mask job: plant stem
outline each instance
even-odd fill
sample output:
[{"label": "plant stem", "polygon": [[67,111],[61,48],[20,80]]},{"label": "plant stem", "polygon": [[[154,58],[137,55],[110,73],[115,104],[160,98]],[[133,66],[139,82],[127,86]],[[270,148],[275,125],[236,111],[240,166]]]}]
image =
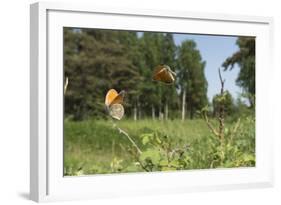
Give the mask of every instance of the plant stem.
[{"label": "plant stem", "polygon": [[[220,159],[221,163],[220,163],[222,167],[224,161],[225,155],[225,146],[224,137],[225,123],[224,125],[225,111],[224,102],[220,102],[219,113],[218,122],[219,120],[219,134],[220,138],[221,154]],[[220,82],[221,83],[221,87],[220,96],[223,97],[224,93],[224,88],[225,80],[222,79],[222,77],[221,73],[220,68],[218,69]]]},{"label": "plant stem", "polygon": [[125,135],[128,139],[133,145],[137,150],[139,154],[142,154],[142,152],[135,142],[133,140],[129,135],[129,134],[120,128],[114,123],[114,125],[113,123],[114,127],[116,127],[120,134],[121,134]]},{"label": "plant stem", "polygon": [[207,116],[206,112],[203,112],[202,114],[203,118],[205,121],[208,127],[212,132],[214,135],[220,138],[219,133],[217,131],[213,126],[209,120],[208,116]]},{"label": "plant stem", "polygon": [[[220,102],[219,116],[218,121],[219,119],[219,133],[221,141],[221,144],[225,143],[224,142],[224,116],[225,118],[224,113],[224,102]],[[217,70],[219,71],[219,75],[221,86],[221,93],[220,91],[221,98],[224,94],[224,86],[225,80],[222,79],[220,68]]]}]

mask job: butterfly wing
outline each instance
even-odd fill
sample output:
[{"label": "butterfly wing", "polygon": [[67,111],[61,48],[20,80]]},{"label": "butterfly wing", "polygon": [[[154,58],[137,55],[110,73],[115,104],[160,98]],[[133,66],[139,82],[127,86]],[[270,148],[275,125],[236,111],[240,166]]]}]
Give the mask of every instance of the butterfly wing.
[{"label": "butterfly wing", "polygon": [[153,76],[153,80],[157,81],[161,81],[161,78],[163,74],[164,71],[165,73],[165,68],[163,66],[159,65],[159,67],[158,65],[154,71]]},{"label": "butterfly wing", "polygon": [[163,82],[169,84],[173,83],[175,80],[175,79],[173,75],[173,73],[170,68],[165,66],[166,65],[159,65],[161,66],[157,66],[154,72],[153,79],[154,80]]},{"label": "butterfly wing", "polygon": [[163,73],[161,79],[162,82],[169,84],[173,83],[174,81],[175,80],[173,74],[172,76],[172,72],[171,74],[166,68],[164,73],[163,71]]},{"label": "butterfly wing", "polygon": [[113,100],[110,104],[110,105],[117,104],[123,104],[123,102],[125,95],[125,91],[121,91]]},{"label": "butterfly wing", "polygon": [[124,108],[122,104],[118,104],[118,103],[116,104],[112,104],[109,108],[109,113],[112,118],[119,120],[121,120],[124,114]]},{"label": "butterfly wing", "polygon": [[118,95],[117,91],[114,89],[110,89],[107,93],[105,99],[105,105],[108,107],[111,105],[114,100]]},{"label": "butterfly wing", "polygon": [[114,104],[122,104],[123,102],[124,97],[125,95],[125,91],[121,91],[120,93],[116,93],[118,92],[114,89],[110,89],[107,93],[105,99],[105,105],[108,107]]}]

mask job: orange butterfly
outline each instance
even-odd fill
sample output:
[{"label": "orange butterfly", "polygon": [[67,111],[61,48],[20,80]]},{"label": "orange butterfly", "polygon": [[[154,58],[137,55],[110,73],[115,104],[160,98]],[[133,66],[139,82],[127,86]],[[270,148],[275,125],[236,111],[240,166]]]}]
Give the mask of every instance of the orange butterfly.
[{"label": "orange butterfly", "polygon": [[173,83],[175,80],[176,73],[172,71],[170,67],[167,65],[162,64],[158,65],[155,69],[155,70],[153,74],[153,80],[158,81],[165,82],[163,83],[169,84]]},{"label": "orange butterfly", "polygon": [[107,93],[105,99],[105,104],[110,115],[114,118],[120,120],[123,116],[124,114],[123,101],[125,95],[125,91],[121,91],[119,94],[115,89],[110,89]]},{"label": "orange butterfly", "polygon": [[110,89],[107,93],[105,99],[105,104],[108,108],[109,107],[114,104],[123,104],[123,100],[125,95],[125,91],[121,91],[119,94],[115,89]]}]

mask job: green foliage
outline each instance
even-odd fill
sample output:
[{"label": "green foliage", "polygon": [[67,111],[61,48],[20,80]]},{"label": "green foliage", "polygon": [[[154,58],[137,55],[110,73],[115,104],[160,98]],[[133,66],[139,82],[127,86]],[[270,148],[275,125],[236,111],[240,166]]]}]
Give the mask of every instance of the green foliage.
[{"label": "green foliage", "polygon": [[213,116],[218,116],[219,110],[222,105],[224,108],[224,112],[226,116],[230,116],[231,115],[235,112],[235,108],[234,101],[231,94],[227,91],[225,91],[223,95],[218,94],[214,96],[212,101],[213,109]]},{"label": "green foliage", "polygon": [[[240,49],[236,54],[226,60],[224,64],[225,69],[238,63],[241,69],[237,82],[245,90],[244,94],[250,100],[251,108],[240,100],[235,105],[229,92],[214,97],[213,102],[214,113],[216,116],[219,108],[222,104],[226,112],[232,119],[218,122],[213,119],[208,120],[213,124],[220,127],[222,131],[218,136],[208,128],[205,121],[201,119],[193,119],[197,110],[208,112],[207,83],[204,73],[205,63],[202,59],[194,41],[188,40],[176,47],[172,34],[147,32],[142,33],[122,31],[85,29],[64,28],[64,77],[68,77],[69,82],[67,91],[65,95],[64,148],[64,175],[78,175],[151,171],[165,171],[195,169],[203,169],[221,167],[232,167],[255,166],[255,130],[254,105],[255,94],[254,79],[254,41],[250,38],[239,38],[237,42]],[[110,88],[114,88],[118,91],[125,90],[127,94],[125,102],[126,112],[122,121],[116,122],[115,126],[105,119],[107,115],[104,106],[104,98],[106,93]],[[175,84],[168,86],[151,80],[154,67],[162,63],[169,65],[177,74]],[[180,121],[181,103],[186,105],[191,120]],[[132,141],[117,131],[116,126],[121,128],[128,132]],[[159,118],[165,114],[165,120],[161,121],[152,119],[158,112]],[[138,121],[129,120],[132,116],[137,117]],[[132,146],[131,141],[136,142],[137,146]],[[135,150],[138,145],[141,151]],[[219,136],[224,136],[220,140]]]},{"label": "green foliage", "polygon": [[[251,117],[247,117],[239,122],[239,126],[236,132],[234,129],[235,123],[227,126],[224,131],[224,141],[222,145],[217,136],[211,134],[204,137],[195,141],[190,148],[190,157],[194,160],[191,166],[196,169],[204,167],[216,168],[221,167],[221,168],[242,167],[255,166],[255,120]],[[201,148],[204,147],[204,150]]]},{"label": "green foliage", "polygon": [[[137,66],[133,57],[134,53],[128,53],[128,43],[125,43],[125,39],[130,42],[137,38],[135,33],[125,32],[127,33],[105,30],[81,29],[64,28],[64,66],[65,74],[63,74],[69,78],[69,85],[65,97],[65,111],[66,115],[70,115],[76,120],[81,120],[91,116],[104,117],[105,112],[104,105],[104,97],[106,93],[110,88],[114,88],[118,90],[126,90],[129,96],[135,93],[137,89],[134,83],[139,80],[140,76],[138,75]],[[128,38],[124,38],[126,34]],[[121,38],[124,42],[120,42]]]},{"label": "green foliage", "polygon": [[[232,69],[235,64],[238,64],[240,68],[240,71],[237,79],[236,80],[237,84],[243,88],[246,93],[250,93],[251,95],[255,95],[255,38],[253,37],[239,37],[236,43],[238,44],[239,50],[230,57],[226,59],[224,63],[222,64],[226,71],[228,68]],[[249,101],[252,106],[254,105],[253,99],[249,97]]]},{"label": "green foliage", "polygon": [[[127,94],[126,97],[126,115],[132,117],[137,114],[138,119],[146,117],[160,117],[165,115],[165,119],[180,117],[180,106],[182,91],[185,87],[187,94],[186,104],[189,108],[191,119],[194,114],[203,104],[207,102],[207,83],[204,74],[204,69],[205,63],[202,61],[200,53],[194,41],[186,41],[180,47],[176,47],[172,33],[141,32],[91,29],[64,28],[64,76],[69,78],[68,88],[65,97],[65,116],[77,120],[84,120],[92,117],[101,118],[105,118],[104,98],[108,89],[114,88],[118,91],[125,90]],[[160,64],[166,64],[178,73],[177,80],[175,84],[168,86],[158,82],[152,81],[152,77],[155,67]]]},{"label": "green foliage", "polygon": [[149,171],[183,170],[188,169],[221,168],[246,167],[251,166],[255,166],[255,143],[254,141],[255,137],[254,125],[255,123],[253,118],[248,117],[243,120],[241,127],[238,131],[231,130],[229,127],[224,130],[225,141],[222,147],[220,142],[216,136],[212,135],[207,135],[196,139],[188,144],[179,143],[181,146],[173,144],[175,141],[172,142],[167,136],[162,136],[162,141],[158,134],[146,134],[142,136],[143,143],[151,145],[154,149],[150,148],[139,157],[142,162],[144,167],[149,167]]},{"label": "green foliage", "polygon": [[140,155],[138,160],[146,171],[159,171],[180,170],[186,168],[188,163],[189,158],[187,155],[187,145],[175,145],[173,140],[167,135],[162,135],[158,133],[148,133],[141,135],[143,145],[146,145],[147,149]]},{"label": "green foliage", "polygon": [[[228,120],[233,121],[235,121],[239,119],[240,118],[245,118],[250,117],[254,118],[255,116],[255,109],[252,107],[247,104],[249,103],[245,103],[244,95],[242,96],[237,98],[237,99],[234,106],[234,112],[228,118]],[[250,97],[250,95],[247,95],[247,97]],[[254,99],[253,102],[255,101]]]},{"label": "green foliage", "polygon": [[204,74],[205,62],[202,60],[200,52],[196,47],[196,43],[192,40],[184,41],[178,49],[178,70],[177,70],[179,78],[178,79],[178,85],[182,96],[185,89],[187,97],[186,100],[188,108],[190,114],[190,118],[194,118],[193,117],[197,110],[201,110],[201,108],[208,104],[207,95],[207,81]]},{"label": "green foliage", "polygon": [[[140,120],[136,122],[129,120],[123,120],[117,124],[128,132],[130,136],[138,145],[143,152],[140,156],[125,137],[117,132],[108,121],[102,120],[90,120],[79,122],[66,120],[64,124],[65,129],[64,152],[64,175],[84,175],[95,174],[154,171],[165,171],[193,169],[204,169],[220,167],[238,167],[255,166],[255,121],[253,117],[249,116],[241,118],[240,125],[235,135],[232,135],[236,122],[227,122],[225,132],[225,148],[221,149],[218,139],[210,133],[204,121],[200,119],[182,122],[179,120],[168,121],[146,120]],[[217,122],[211,120],[214,124]]]}]

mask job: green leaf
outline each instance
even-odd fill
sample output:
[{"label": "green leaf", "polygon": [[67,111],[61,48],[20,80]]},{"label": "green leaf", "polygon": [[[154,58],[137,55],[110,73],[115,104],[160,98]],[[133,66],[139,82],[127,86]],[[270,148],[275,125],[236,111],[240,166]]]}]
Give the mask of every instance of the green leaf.
[{"label": "green leaf", "polygon": [[171,161],[169,165],[170,165],[174,167],[179,167],[179,162],[176,160],[172,160],[174,161]]},{"label": "green leaf", "polygon": [[252,155],[248,154],[244,154],[243,156],[243,160],[246,162],[254,162],[255,161],[255,157]]},{"label": "green leaf", "polygon": [[227,128],[226,127],[224,131],[226,136],[227,135],[229,134],[229,129]]},{"label": "green leaf", "polygon": [[159,151],[153,149],[149,149],[145,151],[141,154],[140,159],[143,161],[145,161],[149,159],[151,160],[153,164],[158,164],[161,158],[161,156],[159,152]]},{"label": "green leaf", "polygon": [[150,141],[150,139],[148,135],[147,135],[143,137],[142,140],[142,144],[145,145]]},{"label": "green leaf", "polygon": [[161,166],[168,166],[168,160],[164,159],[160,161],[159,164]]},{"label": "green leaf", "polygon": [[158,144],[162,144],[160,143],[162,142],[159,137],[156,137],[156,141]]},{"label": "green leaf", "polygon": [[173,171],[177,169],[173,167],[172,167],[164,167],[163,166],[162,171]]}]

